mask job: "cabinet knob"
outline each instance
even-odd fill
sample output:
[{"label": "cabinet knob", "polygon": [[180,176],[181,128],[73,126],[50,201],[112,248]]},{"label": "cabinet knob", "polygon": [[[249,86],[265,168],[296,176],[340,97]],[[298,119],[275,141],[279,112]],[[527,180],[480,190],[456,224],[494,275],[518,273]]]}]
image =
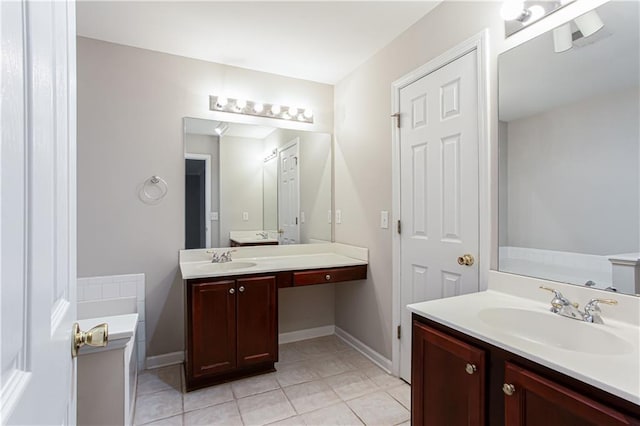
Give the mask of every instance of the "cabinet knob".
[{"label": "cabinet knob", "polygon": [[465,369],[466,372],[471,375],[475,373],[477,370],[476,366],[474,364],[468,363],[467,362]]},{"label": "cabinet knob", "polygon": [[331,275],[327,274],[326,273],[325,278],[327,281],[331,280]]},{"label": "cabinet knob", "polygon": [[230,288],[229,291],[230,294],[234,294],[235,293],[235,289],[234,288]]},{"label": "cabinet knob", "polygon": [[245,291],[245,287],[244,286],[240,286],[238,290],[241,292],[244,292]]},{"label": "cabinet knob", "polygon": [[502,389],[505,395],[510,396],[512,396],[515,392],[515,385],[504,383]]}]

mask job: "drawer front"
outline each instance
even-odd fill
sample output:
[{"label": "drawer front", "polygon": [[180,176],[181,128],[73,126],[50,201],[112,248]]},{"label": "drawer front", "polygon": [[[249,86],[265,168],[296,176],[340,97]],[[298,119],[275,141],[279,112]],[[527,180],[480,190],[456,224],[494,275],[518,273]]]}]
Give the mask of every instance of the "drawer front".
[{"label": "drawer front", "polygon": [[338,268],[323,269],[303,271],[293,273],[293,286],[300,286],[347,281],[354,280],[366,279],[367,275],[367,265],[360,265],[358,266],[354,266]]}]

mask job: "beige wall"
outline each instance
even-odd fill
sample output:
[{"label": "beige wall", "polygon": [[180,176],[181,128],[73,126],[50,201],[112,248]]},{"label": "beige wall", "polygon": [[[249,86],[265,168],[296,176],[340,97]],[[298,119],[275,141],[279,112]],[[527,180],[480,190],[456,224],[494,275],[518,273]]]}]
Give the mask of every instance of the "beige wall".
[{"label": "beige wall", "polygon": [[[77,47],[78,123],[78,277],[144,272],[146,276],[146,332],[149,356],[183,350],[183,290],[178,271],[178,250],[184,246],[184,172],[183,117],[220,118],[208,111],[208,95],[217,93],[283,104],[307,105],[314,110],[315,122],[308,130],[331,133],[333,129],[333,86],[326,85],[113,44],[79,37]],[[299,323],[325,325],[327,316],[333,317],[333,307],[329,301],[317,323],[300,306],[308,305],[311,312],[317,312],[318,299],[308,298],[303,292],[281,301],[281,315]],[[142,203],[137,196],[138,187],[151,175],[159,175],[167,181],[170,190],[162,202],[152,206]],[[293,312],[283,315],[282,310],[292,305]],[[330,291],[325,299],[332,298]]]},{"label": "beige wall", "polygon": [[[380,229],[380,210],[391,211],[392,204],[391,183],[391,112],[391,88],[392,82],[488,27],[490,31],[490,71],[491,87],[496,87],[496,55],[504,36],[503,23],[499,16],[500,2],[453,2],[444,2],[343,80],[335,87],[335,136],[336,140],[335,187],[336,209],[342,209],[342,224],[336,225],[336,241],[368,247],[370,251],[370,269],[367,281],[348,283],[336,288],[336,326],[340,327],[390,360],[392,349],[392,246],[391,233],[394,228]],[[494,89],[490,99],[493,112],[497,103]]]},{"label": "beige wall", "polygon": [[[259,139],[223,136],[220,143],[221,204],[222,208],[220,214],[221,238],[220,242],[222,247],[230,246],[229,231],[247,231],[263,229],[263,161],[264,157],[263,140]],[[242,212],[248,212],[248,221],[243,219]]]}]

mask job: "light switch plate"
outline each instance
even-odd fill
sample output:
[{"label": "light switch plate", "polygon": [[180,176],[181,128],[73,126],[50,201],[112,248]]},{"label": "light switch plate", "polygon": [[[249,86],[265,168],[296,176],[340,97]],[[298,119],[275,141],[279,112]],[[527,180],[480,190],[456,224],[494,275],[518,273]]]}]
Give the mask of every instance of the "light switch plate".
[{"label": "light switch plate", "polygon": [[389,216],[388,211],[381,211],[380,226],[383,229],[388,229],[389,227]]},{"label": "light switch plate", "polygon": [[248,221],[249,219],[249,214],[248,212],[244,212],[243,211],[242,216],[243,221]]},{"label": "light switch plate", "polygon": [[336,224],[341,224],[342,219],[341,214],[341,210],[336,210],[335,215],[336,213]]},{"label": "light switch plate", "polygon": [[219,212],[210,212],[210,220],[213,221],[218,221],[219,219]]}]

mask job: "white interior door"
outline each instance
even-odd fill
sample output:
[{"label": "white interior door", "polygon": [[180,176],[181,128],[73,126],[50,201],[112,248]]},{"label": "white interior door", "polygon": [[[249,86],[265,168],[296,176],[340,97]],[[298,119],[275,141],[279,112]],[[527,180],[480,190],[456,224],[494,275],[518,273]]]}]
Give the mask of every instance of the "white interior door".
[{"label": "white interior door", "polygon": [[411,352],[411,316],[405,305],[411,303],[479,291],[478,263],[468,266],[458,264],[458,257],[468,253],[477,258],[479,243],[478,111],[477,64],[476,51],[472,51],[400,90],[401,125],[400,134],[400,215],[402,227],[400,239],[401,311],[400,376],[410,382]]},{"label": "white interior door", "polygon": [[2,51],[1,76],[0,229],[1,244],[0,319],[0,423],[5,424],[74,424],[76,419],[75,392],[75,362],[71,356],[71,329],[76,317],[76,222],[75,133],[76,129],[75,62],[75,6],[74,2],[2,1],[0,7]]},{"label": "white interior door", "polygon": [[279,151],[279,167],[278,171],[279,175],[278,184],[278,217],[280,237],[280,244],[295,244],[299,243],[299,204],[299,139],[296,138]]}]

